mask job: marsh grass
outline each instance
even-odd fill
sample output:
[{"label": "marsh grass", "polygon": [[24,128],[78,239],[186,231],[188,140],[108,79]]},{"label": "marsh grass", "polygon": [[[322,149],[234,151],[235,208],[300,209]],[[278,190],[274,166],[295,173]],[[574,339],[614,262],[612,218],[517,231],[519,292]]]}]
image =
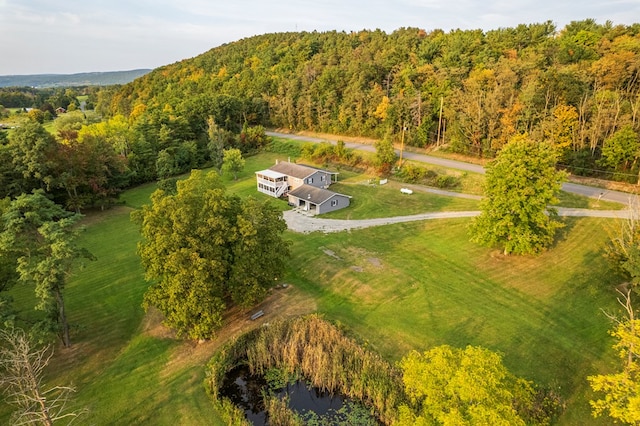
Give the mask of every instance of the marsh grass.
[{"label": "marsh grass", "polygon": [[209,363],[205,385],[210,395],[216,400],[225,374],[240,363],[246,363],[253,374],[265,375],[270,368],[279,368],[291,374],[300,374],[314,387],[331,392],[338,392],[364,403],[371,408],[384,423],[390,424],[396,419],[398,406],[406,400],[399,370],[375,353],[367,350],[354,340],[346,336],[335,326],[316,314],[305,317],[273,322],[267,326],[246,335],[227,346],[213,357]]}]

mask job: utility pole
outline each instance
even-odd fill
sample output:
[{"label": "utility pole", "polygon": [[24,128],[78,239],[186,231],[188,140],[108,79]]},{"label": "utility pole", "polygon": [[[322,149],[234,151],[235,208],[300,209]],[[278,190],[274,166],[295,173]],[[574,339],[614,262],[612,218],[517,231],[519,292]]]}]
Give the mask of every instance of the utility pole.
[{"label": "utility pole", "polygon": [[401,168],[402,166],[403,155],[404,141],[405,130],[407,129],[403,122],[401,137],[401,146],[400,153],[399,164],[398,168]]},{"label": "utility pole", "polygon": [[440,145],[440,138],[442,122],[443,101],[443,97],[441,95],[440,101],[439,120],[437,136],[437,141],[436,146],[439,147]]}]

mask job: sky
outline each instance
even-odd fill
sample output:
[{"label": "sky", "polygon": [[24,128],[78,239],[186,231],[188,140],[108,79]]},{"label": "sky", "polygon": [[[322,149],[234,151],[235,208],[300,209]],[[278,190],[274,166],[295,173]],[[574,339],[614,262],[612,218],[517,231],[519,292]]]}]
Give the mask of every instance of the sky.
[{"label": "sky", "polygon": [[315,0],[43,0],[0,0],[0,75],[47,74],[65,74],[154,68],[196,56],[218,46],[244,38],[266,33],[296,31],[352,31],[380,29],[389,32],[402,27],[415,27],[427,30],[481,29],[486,30],[552,21],[560,31],[569,22],[591,18],[602,24],[609,20],[616,24],[629,25],[640,21],[640,0]]}]

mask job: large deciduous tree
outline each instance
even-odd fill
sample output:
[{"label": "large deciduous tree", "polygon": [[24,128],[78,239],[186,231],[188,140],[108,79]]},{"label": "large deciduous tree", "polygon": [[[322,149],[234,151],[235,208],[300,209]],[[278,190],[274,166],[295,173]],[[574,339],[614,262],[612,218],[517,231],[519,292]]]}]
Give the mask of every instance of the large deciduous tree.
[{"label": "large deciduous tree", "polygon": [[46,183],[51,179],[51,159],[56,149],[56,142],[54,137],[39,123],[30,120],[25,122],[9,135],[7,147],[11,157],[14,177],[18,179],[21,174],[20,182],[10,182],[14,192],[9,191],[7,195],[16,196],[21,192],[29,192],[35,188],[44,188]]},{"label": "large deciduous tree", "polygon": [[261,299],[282,275],[289,247],[280,234],[287,228],[280,212],[267,202],[261,203],[251,199],[245,201],[226,193],[217,172],[204,173],[196,170],[185,180],[178,182],[175,195],[159,190],[152,195],[152,203],[133,214],[133,219],[140,224],[143,238],[138,247],[147,280],[154,282],[145,295],[144,308],[156,307],[165,315],[165,324],[176,330],[178,335],[185,335],[193,339],[211,338],[222,323],[222,317],[226,308],[235,305],[248,306]]},{"label": "large deciduous tree", "polygon": [[[603,166],[614,170],[622,174],[628,173],[635,163],[640,155],[640,139],[637,132],[635,132],[632,126],[628,125],[622,128],[605,140],[602,150],[602,157],[599,163]],[[635,175],[630,176],[635,182]]]},{"label": "large deciduous tree", "polygon": [[413,351],[403,358],[400,364],[403,372],[403,383],[412,404],[400,407],[400,425],[428,425],[433,424],[454,425],[476,425],[481,424],[504,425],[525,425],[525,421],[519,411],[526,411],[531,407],[535,392],[529,383],[512,375],[504,366],[499,355],[483,348],[470,346],[464,349],[459,349],[444,345],[432,349],[423,353]]},{"label": "large deciduous tree", "polygon": [[481,214],[473,222],[470,229],[472,240],[480,243],[503,248],[505,254],[535,254],[552,245],[556,231],[563,224],[556,220],[557,212],[548,206],[556,201],[556,197],[566,173],[556,170],[557,152],[550,144],[532,142],[522,135],[515,138],[503,148],[495,159],[486,167],[485,196],[481,204]]},{"label": "large deciduous tree", "polygon": [[15,257],[18,282],[34,286],[38,302],[36,309],[44,311],[47,315],[44,326],[55,330],[66,347],[70,346],[70,332],[63,295],[65,285],[74,263],[79,258],[92,258],[91,254],[76,245],[76,241],[79,231],[76,225],[81,216],[69,213],[47,198],[42,191],[36,191],[32,194],[24,194],[15,199],[4,212],[0,224],[0,256]]}]

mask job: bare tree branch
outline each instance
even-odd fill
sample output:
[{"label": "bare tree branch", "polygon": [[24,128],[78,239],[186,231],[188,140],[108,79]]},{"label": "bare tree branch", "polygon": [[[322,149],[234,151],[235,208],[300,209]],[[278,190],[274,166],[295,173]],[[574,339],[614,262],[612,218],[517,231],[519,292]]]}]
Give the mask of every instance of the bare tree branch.
[{"label": "bare tree branch", "polygon": [[42,383],[44,370],[54,353],[49,346],[36,349],[31,340],[22,329],[2,329],[0,334],[0,386],[10,404],[18,407],[12,418],[12,425],[23,425],[38,424],[51,425],[58,420],[71,417],[76,418],[85,411],[66,412],[66,407],[70,394],[76,390],[72,387],[62,386],[45,387]]}]

